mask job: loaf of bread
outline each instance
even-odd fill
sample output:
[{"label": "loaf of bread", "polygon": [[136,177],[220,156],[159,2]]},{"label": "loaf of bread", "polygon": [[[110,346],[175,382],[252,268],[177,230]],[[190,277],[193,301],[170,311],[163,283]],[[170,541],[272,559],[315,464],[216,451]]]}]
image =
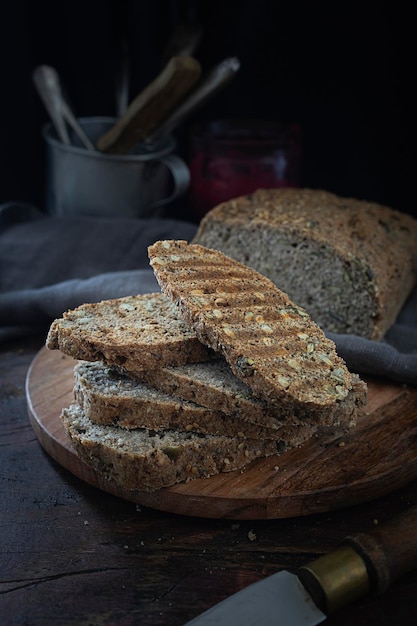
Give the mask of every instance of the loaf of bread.
[{"label": "loaf of bread", "polygon": [[156,242],[148,248],[150,262],[161,288],[177,306],[180,315],[196,333],[201,342],[224,356],[235,375],[246,383],[258,397],[286,412],[301,416],[306,414],[331,417],[337,414],[352,415],[366,400],[366,385],[355,383],[343,360],[337,355],[334,344],[312,320],[306,311],[294,303],[268,279],[249,267],[219,252],[196,244],[190,245],[185,241],[166,240]]},{"label": "loaf of bread", "polygon": [[241,262],[250,266],[267,277],[296,303],[307,310],[315,322],[328,332],[353,334],[377,340],[381,338],[392,324],[417,280],[417,220],[408,215],[378,204],[338,196],[324,191],[305,189],[269,189],[228,201],[212,209],[202,220],[192,242],[216,249]]},{"label": "loaf of bread", "polygon": [[66,312],[52,323],[46,339],[47,348],[56,349],[76,359],[90,361],[101,361],[106,364],[123,366],[126,371],[134,371],[159,365],[178,364],[204,360],[212,357],[211,353],[197,338],[194,332],[178,317],[172,303],[160,292],[108,300],[95,303],[88,303]]},{"label": "loaf of bread", "polygon": [[230,437],[181,432],[173,430],[164,430],[158,431],[142,429],[128,430],[116,426],[95,424],[85,416],[81,407],[73,403],[70,407],[63,409],[61,417],[66,431],[70,437],[75,450],[80,459],[106,479],[114,481],[126,490],[152,491],[194,478],[204,478],[220,473],[243,468],[256,458],[269,456],[277,453],[284,448],[277,440],[248,440]]},{"label": "loaf of bread", "polygon": [[[287,419],[271,428],[244,420],[238,415],[231,415],[209,407],[216,407],[215,396],[207,407],[188,400],[183,400],[124,374],[99,362],[80,362],[74,367],[74,388],[75,398],[86,416],[94,423],[113,425],[128,429],[145,428],[155,430],[174,430],[249,439],[277,439],[294,440],[298,446],[298,433],[300,429],[300,422],[293,424]],[[318,427],[315,422],[307,429],[308,421],[301,424],[312,435],[312,427]]]}]

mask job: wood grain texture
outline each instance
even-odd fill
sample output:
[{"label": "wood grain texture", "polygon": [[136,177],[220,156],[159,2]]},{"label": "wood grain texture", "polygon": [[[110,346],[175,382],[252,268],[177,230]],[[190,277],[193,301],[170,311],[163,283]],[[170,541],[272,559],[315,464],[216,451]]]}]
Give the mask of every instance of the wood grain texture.
[{"label": "wood grain texture", "polygon": [[198,479],[152,493],[125,490],[114,482],[104,480],[78,458],[61,424],[59,416],[62,408],[70,404],[73,397],[73,368],[75,361],[59,352],[42,348],[33,361],[27,376],[26,393],[31,424],[42,446],[58,463],[85,482],[126,500],[161,511],[201,517],[249,520],[285,518],[335,510],[375,499],[403,486],[417,477],[417,389],[368,379],[369,389],[368,406],[360,417],[356,428],[348,434],[325,434],[279,456],[255,461],[243,472],[234,472],[205,479]]}]

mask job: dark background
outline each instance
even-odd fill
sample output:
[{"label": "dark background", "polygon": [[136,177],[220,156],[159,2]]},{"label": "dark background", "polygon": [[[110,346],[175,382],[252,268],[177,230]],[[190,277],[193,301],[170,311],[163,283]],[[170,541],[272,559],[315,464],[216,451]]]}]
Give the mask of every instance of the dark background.
[{"label": "dark background", "polygon": [[[219,95],[190,119],[228,117],[262,117],[300,122],[302,128],[304,152],[302,185],[389,204],[402,211],[416,214],[415,185],[417,167],[416,148],[416,99],[414,93],[416,74],[416,22],[411,3],[375,3],[372,11],[366,2],[303,3],[268,0],[243,1],[227,0],[169,0],[37,2],[16,0],[1,4],[0,43],[2,76],[0,166],[0,203],[11,200],[29,202],[43,209],[45,168],[41,128],[48,117],[32,83],[31,75],[36,66],[43,63],[55,66],[63,80],[73,108],[78,116],[115,114],[115,83],[120,60],[121,41],[127,41],[130,66],[130,99],[162,70],[165,47],[174,30],[181,22],[203,25],[203,36],[195,55],[206,72],[225,57],[238,56],[242,66],[235,80]],[[187,124],[178,131],[179,151],[185,153]]]}]

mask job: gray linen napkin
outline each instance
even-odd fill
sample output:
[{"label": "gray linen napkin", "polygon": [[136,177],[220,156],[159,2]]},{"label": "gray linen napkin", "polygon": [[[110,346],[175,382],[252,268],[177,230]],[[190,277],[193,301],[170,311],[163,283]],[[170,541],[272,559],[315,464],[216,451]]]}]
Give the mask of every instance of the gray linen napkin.
[{"label": "gray linen napkin", "polygon": [[69,218],[49,217],[29,205],[13,203],[0,205],[0,341],[40,332],[45,332],[53,319],[62,315],[64,311],[84,303],[160,290],[149,264],[147,247],[158,239],[175,238],[190,240],[195,232],[196,226],[190,223],[167,219],[122,219],[79,217]]},{"label": "gray linen napkin", "polygon": [[[157,240],[168,238],[191,240],[196,230],[196,225],[176,220],[162,219],[132,220],[118,219],[48,217],[29,205],[9,203],[0,206],[0,341],[41,332],[46,333],[50,323],[66,310],[87,302],[160,290],[149,264],[146,247]],[[394,324],[381,342],[375,342],[351,335],[327,334],[335,341],[338,352],[351,370],[359,373],[380,376],[408,384],[417,384],[417,288],[410,297]]]}]

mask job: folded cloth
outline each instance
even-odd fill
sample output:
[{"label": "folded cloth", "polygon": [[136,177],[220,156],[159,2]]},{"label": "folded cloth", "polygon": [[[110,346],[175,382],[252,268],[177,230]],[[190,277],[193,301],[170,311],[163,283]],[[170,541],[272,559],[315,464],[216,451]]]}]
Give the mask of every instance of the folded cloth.
[{"label": "folded cloth", "polygon": [[[160,239],[184,239],[190,242],[196,231],[196,225],[181,221],[166,219],[114,219],[79,217],[70,218],[48,217],[29,205],[9,203],[0,206],[0,341],[37,333],[46,333],[51,322],[66,310],[84,303],[160,290],[150,266],[146,247]],[[417,289],[415,289],[397,319],[382,341],[376,342],[352,335],[326,333],[335,342],[338,352],[351,370],[359,373],[384,377],[407,384],[417,384]]]},{"label": "folded cloth", "polygon": [[80,217],[49,217],[31,205],[14,203],[0,204],[0,341],[45,331],[53,319],[60,316],[66,310],[88,302],[160,290],[149,264],[147,247],[159,239],[191,239],[196,231],[196,225],[184,221],[165,219],[123,219]]}]

